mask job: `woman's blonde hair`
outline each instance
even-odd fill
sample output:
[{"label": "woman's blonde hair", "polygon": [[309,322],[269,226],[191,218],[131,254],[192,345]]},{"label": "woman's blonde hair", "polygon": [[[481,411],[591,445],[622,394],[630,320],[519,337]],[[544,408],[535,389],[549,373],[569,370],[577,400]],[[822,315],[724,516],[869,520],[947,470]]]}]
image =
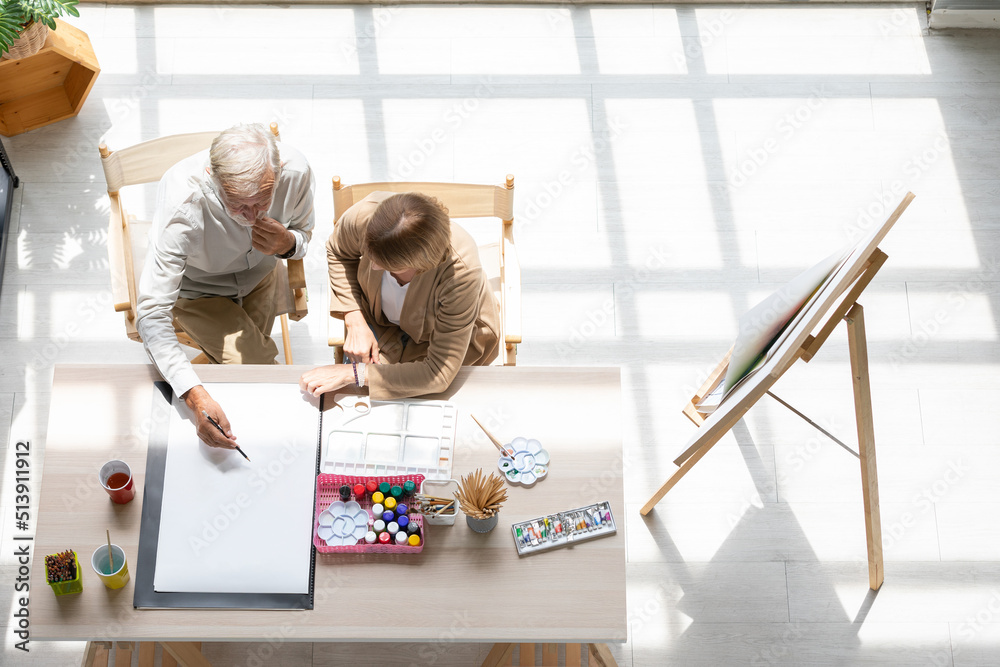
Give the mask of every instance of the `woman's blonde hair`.
[{"label": "woman's blonde hair", "polygon": [[444,261],[451,247],[451,231],[448,210],[435,198],[419,193],[412,192],[393,195],[380,203],[367,227],[363,243],[363,252],[373,262],[390,271],[400,271],[408,269],[427,271],[436,267]]}]

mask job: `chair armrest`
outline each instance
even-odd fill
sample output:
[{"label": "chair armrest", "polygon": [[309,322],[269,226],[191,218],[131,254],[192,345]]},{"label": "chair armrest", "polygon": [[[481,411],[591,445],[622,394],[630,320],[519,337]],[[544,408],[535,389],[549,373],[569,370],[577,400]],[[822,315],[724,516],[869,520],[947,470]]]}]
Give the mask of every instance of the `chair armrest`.
[{"label": "chair armrest", "polygon": [[328,346],[333,347],[342,347],[345,341],[346,331],[344,320],[330,315],[328,317]]},{"label": "chair armrest", "polygon": [[521,284],[520,267],[515,244],[513,238],[513,224],[504,224],[503,235],[503,279],[504,291],[503,298],[505,337],[505,344],[521,344]]},{"label": "chair armrest", "polygon": [[133,310],[135,301],[134,288],[130,291],[130,284],[134,284],[133,269],[130,265],[131,253],[125,249],[130,249],[130,241],[128,227],[118,194],[109,194],[110,204],[110,212],[108,234],[108,253],[111,282],[112,297],[115,311],[120,312]]},{"label": "chair armrest", "polygon": [[306,283],[303,263],[303,259],[288,259],[286,263],[288,277],[289,287],[293,290],[306,288]]}]

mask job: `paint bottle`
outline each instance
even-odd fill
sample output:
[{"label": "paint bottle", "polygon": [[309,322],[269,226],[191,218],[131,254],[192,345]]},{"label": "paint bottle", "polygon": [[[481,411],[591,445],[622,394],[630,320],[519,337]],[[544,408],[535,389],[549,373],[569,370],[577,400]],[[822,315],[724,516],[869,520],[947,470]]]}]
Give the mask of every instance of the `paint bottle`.
[{"label": "paint bottle", "polygon": [[391,484],[387,482],[383,482],[379,484],[379,491],[385,496],[389,495],[391,488]]},{"label": "paint bottle", "polygon": [[393,498],[397,499],[401,498],[403,494],[403,490],[401,486],[395,485],[391,487],[390,492]]},{"label": "paint bottle", "polygon": [[389,496],[384,499],[384,505],[387,510],[393,510],[397,505],[397,499],[391,496]]},{"label": "paint bottle", "polygon": [[403,495],[407,497],[411,495],[415,492],[416,486],[415,482],[411,480],[406,480],[403,485]]},{"label": "paint bottle", "polygon": [[372,502],[381,504],[384,500],[384,494],[376,490],[372,495]]},{"label": "paint bottle", "polygon": [[397,522],[393,521],[388,523],[386,528],[389,533],[394,535],[399,532],[399,526]]},{"label": "paint bottle", "polygon": [[372,506],[371,510],[373,517],[380,517],[385,511],[385,510],[382,504],[377,503]]},{"label": "paint bottle", "polygon": [[384,523],[387,524],[395,520],[395,516],[394,512],[387,510],[382,513],[381,517]]},{"label": "paint bottle", "polygon": [[388,532],[384,532],[378,535],[378,539],[380,544],[388,544],[392,538]]},{"label": "paint bottle", "polygon": [[339,491],[341,500],[346,502],[350,499],[351,493],[351,487],[345,484],[340,487]]},{"label": "paint bottle", "polygon": [[397,517],[396,521],[401,531],[405,531],[409,523],[409,519],[407,515],[402,515]]},{"label": "paint bottle", "polygon": [[408,545],[413,546],[419,546],[421,541],[419,535],[415,534],[410,534],[407,540]]},{"label": "paint bottle", "polygon": [[377,534],[373,531],[368,531],[365,537],[365,541],[367,544],[371,544],[375,543],[377,539]]},{"label": "paint bottle", "polygon": [[396,545],[406,545],[409,537],[405,532],[397,532],[394,537]]},{"label": "paint bottle", "polygon": [[373,522],[372,530],[376,533],[381,533],[385,531],[386,524],[383,520],[379,519]]},{"label": "paint bottle", "polygon": [[408,513],[408,509],[407,505],[401,503],[396,506],[395,511],[398,515],[405,515]]},{"label": "paint bottle", "polygon": [[357,500],[361,500],[365,497],[366,489],[364,485],[359,483],[354,485],[353,489],[354,495]]},{"label": "paint bottle", "polygon": [[420,527],[416,522],[410,521],[407,527],[407,532],[412,535],[420,533]]},{"label": "paint bottle", "polygon": [[366,484],[366,489],[368,494],[372,494],[377,491],[378,485],[374,480],[369,480]]}]

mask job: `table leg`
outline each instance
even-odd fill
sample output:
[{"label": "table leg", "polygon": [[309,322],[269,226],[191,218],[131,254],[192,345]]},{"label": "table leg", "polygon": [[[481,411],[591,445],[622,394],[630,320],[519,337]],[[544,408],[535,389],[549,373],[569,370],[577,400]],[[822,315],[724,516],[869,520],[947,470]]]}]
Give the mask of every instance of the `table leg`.
[{"label": "table leg", "polygon": [[566,667],[580,667],[581,663],[581,645],[577,643],[566,644]]},{"label": "table leg", "polygon": [[521,643],[519,651],[519,667],[535,667],[535,645],[532,643]]},{"label": "table leg", "polygon": [[514,647],[514,643],[496,643],[493,647],[482,664],[482,667],[499,667],[502,665],[508,664],[513,652]]},{"label": "table leg", "polygon": [[592,667],[617,667],[617,663],[611,653],[606,644],[588,644],[589,658],[589,665]]},{"label": "table leg", "polygon": [[200,645],[190,642],[162,642],[165,654],[169,653],[182,667],[211,667],[211,663],[203,656],[200,650]]}]

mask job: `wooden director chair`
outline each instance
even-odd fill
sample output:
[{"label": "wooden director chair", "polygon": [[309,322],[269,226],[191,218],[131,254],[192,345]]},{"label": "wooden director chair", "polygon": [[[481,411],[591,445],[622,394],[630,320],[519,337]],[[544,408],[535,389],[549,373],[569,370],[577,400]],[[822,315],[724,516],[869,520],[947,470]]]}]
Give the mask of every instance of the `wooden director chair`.
[{"label": "wooden director chair", "polygon": [[[113,151],[102,142],[99,147],[110,203],[108,247],[113,299],[116,312],[124,312],[126,332],[129,339],[142,342],[136,327],[137,286],[145,258],[151,222],[138,220],[125,209],[119,192],[126,186],[158,182],[166,170],[177,162],[209,147],[219,132],[204,132],[163,137]],[[289,337],[288,318],[298,321],[307,314],[306,285],[302,260],[279,261],[276,311],[280,317],[285,364],[293,364]],[[197,345],[175,322],[177,337],[182,344],[200,350]],[[208,363],[203,352],[194,359],[194,363]],[[271,132],[278,138],[278,124],[270,123]]]},{"label": "wooden director chair", "polygon": [[[365,183],[344,187],[339,176],[333,177],[334,218],[336,223],[347,209],[373,192],[419,192],[436,198],[444,204],[452,219],[497,218],[501,224],[495,233],[481,234],[477,221],[466,220],[463,226],[468,229],[477,242],[481,262],[500,308],[502,345],[498,356],[491,365],[503,365],[512,366],[516,364],[516,347],[521,341],[520,272],[513,236],[513,175],[508,175],[504,186],[421,182],[395,182]],[[345,328],[343,320],[329,316],[328,344],[334,348],[336,363],[342,363]]]}]

